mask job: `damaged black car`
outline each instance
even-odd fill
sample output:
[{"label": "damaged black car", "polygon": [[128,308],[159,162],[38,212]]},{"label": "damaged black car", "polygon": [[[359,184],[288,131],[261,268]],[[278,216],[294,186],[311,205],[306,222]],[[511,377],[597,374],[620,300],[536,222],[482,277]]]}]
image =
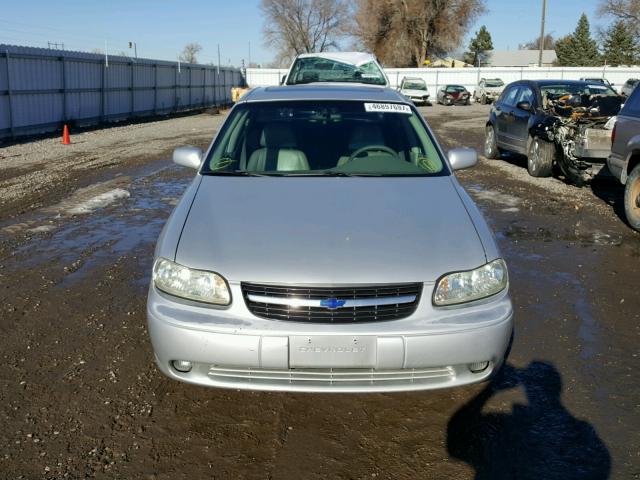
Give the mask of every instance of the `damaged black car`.
[{"label": "damaged black car", "polygon": [[485,156],[491,159],[498,159],[504,151],[526,155],[528,173],[535,177],[547,177],[556,172],[575,185],[583,185],[591,181],[605,165],[611,146],[611,131],[624,99],[609,86],[587,81],[551,80],[528,81],[515,82],[507,86],[500,97],[493,105],[486,125]]}]

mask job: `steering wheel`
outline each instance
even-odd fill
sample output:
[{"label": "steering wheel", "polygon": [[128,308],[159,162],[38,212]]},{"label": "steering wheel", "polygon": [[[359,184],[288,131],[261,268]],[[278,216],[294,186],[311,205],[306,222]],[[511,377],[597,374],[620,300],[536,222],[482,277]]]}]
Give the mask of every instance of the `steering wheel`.
[{"label": "steering wheel", "polygon": [[398,154],[392,149],[386,146],[382,145],[370,145],[368,146],[362,147],[353,152],[345,163],[348,163],[354,160],[359,154],[369,151],[379,151],[387,153],[391,155],[395,160],[399,160]]}]

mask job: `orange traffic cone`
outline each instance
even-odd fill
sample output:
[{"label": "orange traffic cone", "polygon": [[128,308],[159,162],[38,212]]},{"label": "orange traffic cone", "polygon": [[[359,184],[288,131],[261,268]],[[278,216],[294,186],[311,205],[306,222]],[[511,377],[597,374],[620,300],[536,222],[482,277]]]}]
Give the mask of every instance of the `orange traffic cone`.
[{"label": "orange traffic cone", "polygon": [[65,124],[63,129],[63,133],[62,144],[64,145],[68,145],[72,142],[70,142],[69,130],[67,125]]}]

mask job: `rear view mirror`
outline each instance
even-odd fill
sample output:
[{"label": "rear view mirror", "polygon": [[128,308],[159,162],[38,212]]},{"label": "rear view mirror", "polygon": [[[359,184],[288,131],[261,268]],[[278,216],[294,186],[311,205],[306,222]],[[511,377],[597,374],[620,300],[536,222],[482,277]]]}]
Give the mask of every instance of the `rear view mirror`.
[{"label": "rear view mirror", "polygon": [[531,111],[532,109],[531,103],[527,101],[517,102],[516,108],[526,111]]},{"label": "rear view mirror", "polygon": [[198,169],[202,161],[203,151],[199,148],[191,146],[187,146],[181,147],[175,149],[173,153],[173,162],[179,165],[191,168]]},{"label": "rear view mirror", "polygon": [[478,158],[477,153],[474,149],[468,148],[455,148],[448,151],[447,155],[451,166],[453,170],[460,170],[472,167],[477,163]]}]

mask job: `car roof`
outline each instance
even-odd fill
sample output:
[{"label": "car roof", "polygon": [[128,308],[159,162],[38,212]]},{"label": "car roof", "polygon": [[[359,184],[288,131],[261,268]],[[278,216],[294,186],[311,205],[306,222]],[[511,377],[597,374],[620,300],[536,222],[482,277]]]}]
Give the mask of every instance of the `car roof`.
[{"label": "car roof", "polygon": [[340,62],[352,64],[358,66],[376,60],[372,54],[364,52],[319,52],[317,53],[310,53],[300,54],[295,58],[323,58]]},{"label": "car roof", "polygon": [[328,85],[314,83],[301,85],[258,87],[251,90],[242,97],[239,103],[246,103],[265,101],[314,100],[331,100],[385,102],[401,103],[410,104],[406,98],[398,92],[389,88],[374,86],[365,86],[361,84],[354,85],[342,83],[335,83]]},{"label": "car roof", "polygon": [[426,81],[422,78],[418,77],[403,77],[403,80],[410,80],[415,81],[417,80],[422,81]]},{"label": "car roof", "polygon": [[547,79],[543,80],[520,80],[512,83],[515,84],[531,84],[536,85],[541,87],[545,86],[554,85],[565,85],[584,86],[594,82],[593,81],[581,80],[573,80],[551,79]]}]

